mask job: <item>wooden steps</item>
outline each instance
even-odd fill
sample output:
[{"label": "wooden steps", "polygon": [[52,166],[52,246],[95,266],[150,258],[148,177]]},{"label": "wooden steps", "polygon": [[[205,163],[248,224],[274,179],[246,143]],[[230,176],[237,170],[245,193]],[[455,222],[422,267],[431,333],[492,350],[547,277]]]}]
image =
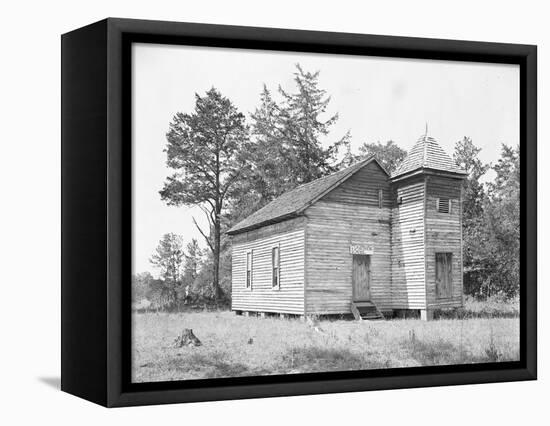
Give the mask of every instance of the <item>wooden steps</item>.
[{"label": "wooden steps", "polygon": [[375,304],[370,301],[363,302],[351,302],[351,311],[354,316],[356,320],[360,321],[365,320],[369,320],[382,319],[384,318],[382,314],[378,309]]}]

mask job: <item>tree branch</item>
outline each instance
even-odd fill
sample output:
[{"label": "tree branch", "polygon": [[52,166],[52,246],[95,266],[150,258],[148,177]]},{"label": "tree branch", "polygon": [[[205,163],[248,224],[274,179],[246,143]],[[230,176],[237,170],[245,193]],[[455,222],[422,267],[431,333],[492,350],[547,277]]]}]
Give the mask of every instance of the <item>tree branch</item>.
[{"label": "tree branch", "polygon": [[204,213],[207,218],[210,227],[212,227],[214,223],[213,212],[214,211],[210,211],[204,207],[200,205],[199,206],[199,207]]},{"label": "tree branch", "polygon": [[[210,199],[206,198],[205,200],[204,198],[204,202],[208,203],[212,209],[213,211],[215,208],[214,202]],[[203,209],[205,208],[200,205],[199,204],[199,208]]]},{"label": "tree branch", "polygon": [[202,230],[196,221],[194,217],[192,217],[192,219],[195,225],[201,234],[204,238],[212,252],[214,252],[214,249],[209,239]]},{"label": "tree branch", "polygon": [[225,187],[222,191],[220,198],[222,200],[224,199],[227,192],[231,186],[241,174],[242,170],[242,167],[240,170],[235,173],[232,177],[228,178],[228,182],[226,183]]}]

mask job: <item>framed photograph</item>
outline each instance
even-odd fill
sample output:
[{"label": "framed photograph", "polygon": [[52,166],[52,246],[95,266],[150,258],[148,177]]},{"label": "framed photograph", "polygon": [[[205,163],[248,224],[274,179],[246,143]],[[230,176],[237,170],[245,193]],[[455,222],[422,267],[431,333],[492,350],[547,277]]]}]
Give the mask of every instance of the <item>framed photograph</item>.
[{"label": "framed photograph", "polygon": [[118,19],[111,18],[62,35],[62,390],[106,406],[120,406],[524,380],[536,380],[536,46]]}]

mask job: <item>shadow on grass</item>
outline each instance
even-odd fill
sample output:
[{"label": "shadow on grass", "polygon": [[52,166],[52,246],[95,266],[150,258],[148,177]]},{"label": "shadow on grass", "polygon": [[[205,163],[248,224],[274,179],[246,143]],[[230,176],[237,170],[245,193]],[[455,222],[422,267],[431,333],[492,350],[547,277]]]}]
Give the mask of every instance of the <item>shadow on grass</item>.
[{"label": "shadow on grass", "polygon": [[346,349],[341,349],[317,347],[295,347],[288,351],[283,355],[280,367],[283,371],[280,373],[300,373],[349,370],[359,370],[385,368],[389,367],[389,361],[384,361],[380,359],[369,359],[368,357],[359,355]]},{"label": "shadow on grass", "polygon": [[448,364],[454,364],[472,362],[476,362],[469,353],[457,347],[451,343],[441,339],[434,342],[426,342],[418,340],[408,340],[404,343],[405,349],[409,352],[411,357],[417,361],[421,366]]},{"label": "shadow on grass", "polygon": [[216,352],[208,355],[200,354],[193,354],[185,361],[189,368],[195,371],[202,371],[205,378],[215,378],[228,377],[249,376],[267,374],[270,372],[262,369],[252,369],[248,366],[242,363],[232,361],[228,355],[228,354],[221,352]]},{"label": "shadow on grass", "polygon": [[434,311],[434,319],[483,319],[506,318],[519,318],[519,310],[503,310],[488,308],[477,309],[461,308],[451,310]]},{"label": "shadow on grass", "polygon": [[442,339],[434,342],[425,342],[417,339],[412,341],[411,339],[403,341],[402,346],[410,355],[414,359],[422,366],[463,364],[476,363],[499,362],[513,360],[512,358],[504,356],[492,339],[487,344],[482,355],[475,355],[467,350]]}]

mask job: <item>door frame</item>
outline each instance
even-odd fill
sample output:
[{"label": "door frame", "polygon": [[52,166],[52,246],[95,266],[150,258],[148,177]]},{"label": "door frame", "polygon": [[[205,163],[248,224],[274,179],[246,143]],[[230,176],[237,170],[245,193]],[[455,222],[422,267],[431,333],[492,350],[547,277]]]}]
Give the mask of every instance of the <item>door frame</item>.
[{"label": "door frame", "polygon": [[[352,300],[355,302],[360,302],[371,301],[372,298],[371,293],[371,288],[372,280],[371,276],[372,256],[369,254],[352,254],[352,266],[351,270],[352,280]],[[356,255],[358,257],[364,257],[366,260],[366,270],[367,282],[366,280],[367,296],[365,297],[359,297],[356,290],[355,276],[354,272],[355,262]]]},{"label": "door frame", "polygon": [[[434,289],[436,300],[451,299],[453,294],[453,279],[452,281],[453,267],[452,263],[453,261],[453,253],[450,251],[435,251],[434,276]],[[441,285],[438,285],[438,269],[439,271],[438,257],[445,259],[441,265],[441,275],[443,279],[440,281],[445,281],[445,286],[446,294],[443,295],[441,291],[442,290]]]}]

